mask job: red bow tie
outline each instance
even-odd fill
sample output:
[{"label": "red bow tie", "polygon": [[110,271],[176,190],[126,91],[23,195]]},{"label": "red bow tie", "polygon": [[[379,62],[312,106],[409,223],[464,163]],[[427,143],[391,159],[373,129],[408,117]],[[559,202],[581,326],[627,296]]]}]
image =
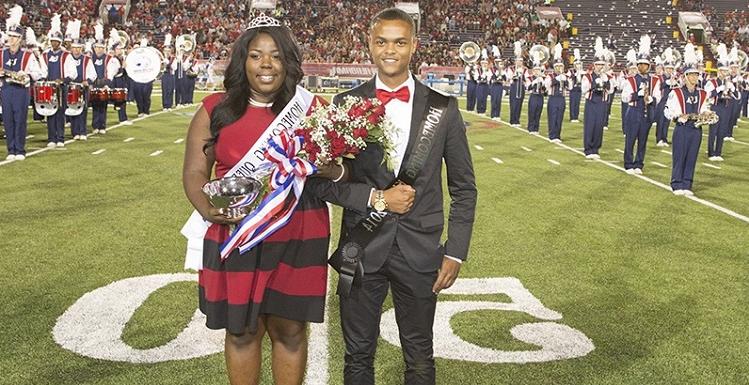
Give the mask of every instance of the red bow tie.
[{"label": "red bow tie", "polygon": [[397,99],[407,103],[410,98],[410,92],[407,86],[404,86],[399,89],[395,91],[388,91],[381,89],[376,89],[376,97],[385,105],[393,99]]}]

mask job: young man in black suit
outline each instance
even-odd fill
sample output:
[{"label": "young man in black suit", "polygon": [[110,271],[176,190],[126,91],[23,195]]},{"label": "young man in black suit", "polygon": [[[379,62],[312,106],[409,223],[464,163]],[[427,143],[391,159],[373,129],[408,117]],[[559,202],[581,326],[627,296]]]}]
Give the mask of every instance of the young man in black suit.
[{"label": "young man in black suit", "polygon": [[[369,50],[378,70],[374,78],[358,87],[334,98],[334,103],[341,103],[346,95],[380,99],[385,105],[386,113],[401,133],[395,141],[394,170],[388,170],[383,160],[383,147],[372,143],[354,159],[345,161],[345,182],[327,184],[321,193],[325,199],[344,207],[341,241],[331,260],[339,272],[343,271],[339,284],[341,324],[346,345],[344,383],[350,385],[374,384],[374,360],[383,301],[391,287],[406,367],[404,382],[410,385],[435,383],[432,330],[438,293],[453,284],[468,253],[477,195],[474,174],[464,124],[455,98],[445,96],[427,87],[413,77],[409,70],[410,60],[418,45],[414,23],[409,14],[391,7],[376,15],[370,25]],[[440,244],[444,224],[442,178],[443,160],[447,170],[447,184],[451,199],[446,243]]]}]

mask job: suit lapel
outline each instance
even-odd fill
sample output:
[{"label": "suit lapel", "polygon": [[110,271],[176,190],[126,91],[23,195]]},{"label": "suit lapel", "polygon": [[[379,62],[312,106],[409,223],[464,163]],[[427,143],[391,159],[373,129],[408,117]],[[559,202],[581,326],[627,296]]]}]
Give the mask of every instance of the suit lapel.
[{"label": "suit lapel", "polygon": [[408,142],[404,156],[403,163],[405,163],[417,137],[419,126],[422,120],[426,107],[428,93],[429,89],[416,79],[415,80],[413,105],[411,122]]}]

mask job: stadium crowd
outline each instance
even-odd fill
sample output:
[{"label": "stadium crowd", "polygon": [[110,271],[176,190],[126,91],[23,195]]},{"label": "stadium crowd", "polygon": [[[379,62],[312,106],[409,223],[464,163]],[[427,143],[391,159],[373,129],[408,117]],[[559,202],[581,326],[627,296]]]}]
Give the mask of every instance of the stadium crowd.
[{"label": "stadium crowd", "polygon": [[[421,1],[422,14],[420,36],[421,46],[413,62],[421,65],[462,66],[457,50],[463,41],[476,41],[481,46],[495,44],[507,53],[514,41],[520,40],[528,44],[553,44],[567,36],[569,25],[565,22],[558,24],[539,20],[535,11],[536,6],[544,4],[542,0],[440,0],[436,1]],[[148,38],[152,45],[160,45],[166,32],[176,36],[187,33],[195,34],[199,58],[227,59],[230,48],[229,44],[239,35],[250,16],[249,3],[224,0],[205,2],[199,0],[167,1],[134,0],[125,21],[122,6],[110,9],[115,26],[124,30],[136,41],[143,37]],[[373,11],[391,5],[393,1],[373,0],[346,2],[338,0],[279,0],[274,16],[285,20],[297,34],[297,39],[302,46],[306,62],[369,63],[365,33]],[[60,13],[64,24],[71,17],[82,18],[82,35],[92,35],[91,27],[98,16],[98,0],[42,0],[38,1],[22,0],[17,2],[26,9],[24,23],[33,27],[38,35],[47,31],[52,13]],[[737,40],[745,49],[749,47],[749,11],[741,9],[720,14],[702,0],[686,0],[678,3],[679,10],[700,10],[708,16],[716,32],[715,40],[728,41]],[[12,3],[6,3],[0,10],[0,20],[4,20]]]}]

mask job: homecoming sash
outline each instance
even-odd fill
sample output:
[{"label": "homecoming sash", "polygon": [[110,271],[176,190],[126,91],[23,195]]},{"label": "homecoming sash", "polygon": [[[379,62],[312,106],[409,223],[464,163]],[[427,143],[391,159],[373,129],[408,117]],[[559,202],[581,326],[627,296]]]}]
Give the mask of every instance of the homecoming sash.
[{"label": "homecoming sash", "polygon": [[[372,211],[348,232],[348,236],[330,258],[328,262],[339,274],[337,294],[345,297],[349,295],[352,286],[357,284],[364,273],[362,261],[365,255],[365,248],[371,241],[377,237],[384,224],[395,219],[395,213]],[[389,187],[401,182],[413,186],[418,176],[430,154],[438,131],[444,126],[443,121],[450,98],[433,91],[428,96],[426,110],[419,127],[418,135],[408,156],[395,181],[391,183]]]},{"label": "homecoming sash", "polygon": [[[295,94],[279,115],[274,119],[249,150],[235,166],[226,173],[225,177],[234,176],[251,176],[257,170],[273,166],[272,161],[266,158],[265,153],[271,138],[285,132],[289,135],[293,135],[294,130],[302,121],[313,102],[314,95],[298,85]],[[185,262],[185,269],[202,270],[203,239],[211,223],[205,220],[195,209],[181,230],[182,235],[187,238],[187,246]]]}]

